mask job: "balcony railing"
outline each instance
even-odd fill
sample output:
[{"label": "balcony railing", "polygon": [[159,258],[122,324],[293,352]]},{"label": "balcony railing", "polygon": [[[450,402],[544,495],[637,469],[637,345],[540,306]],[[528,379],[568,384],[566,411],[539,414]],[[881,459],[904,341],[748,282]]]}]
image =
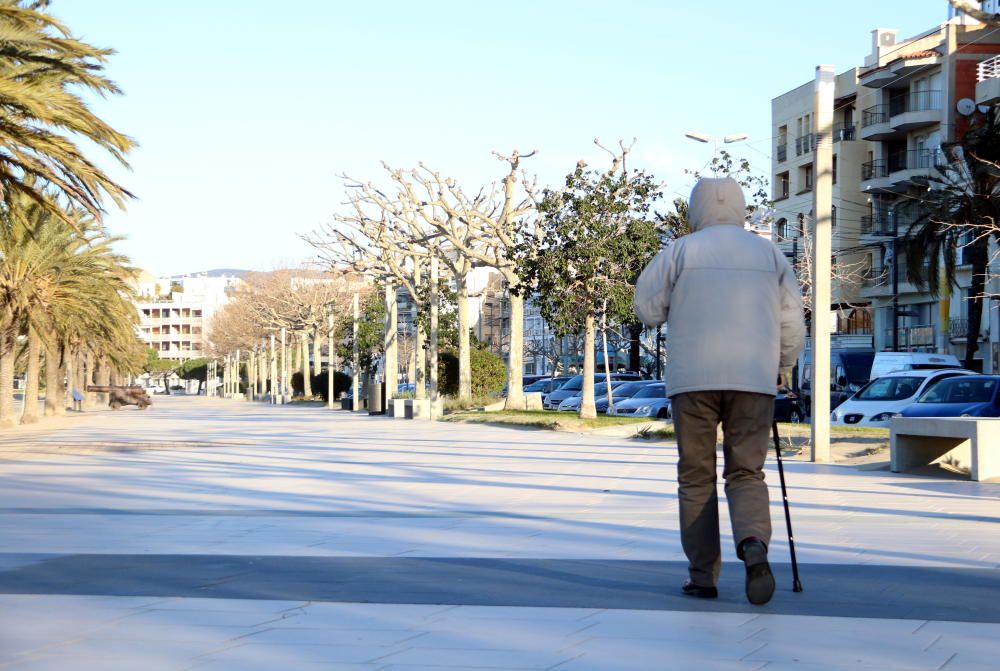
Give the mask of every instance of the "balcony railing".
[{"label": "balcony railing", "polygon": [[777,145],[776,150],[777,158],[778,162],[783,162],[787,160],[787,143]]},{"label": "balcony railing", "polygon": [[996,56],[979,63],[977,67],[977,81],[981,82],[989,79],[1000,78],[1000,56]]},{"label": "balcony railing", "polygon": [[891,237],[894,235],[891,221],[888,216],[878,214],[866,215],[861,217],[861,233],[871,235],[887,237]]},{"label": "balcony railing", "polygon": [[[919,325],[915,326],[898,327],[898,337],[899,347],[904,350],[913,347],[933,347],[936,343],[936,328],[932,325]],[[893,329],[888,327],[885,331],[885,342],[886,346],[891,346],[893,339]]]},{"label": "balcony railing", "polygon": [[862,286],[867,287],[875,287],[887,285],[889,280],[889,272],[887,268],[870,268],[862,274],[861,279]]},{"label": "balcony railing", "polygon": [[908,112],[935,110],[941,109],[942,105],[942,91],[912,91],[907,94],[891,99],[889,106],[889,112],[890,116],[895,116]]},{"label": "balcony railing", "polygon": [[871,161],[862,164],[862,180],[869,180],[887,177],[889,172],[887,161],[879,159]]},{"label": "balcony railing", "polygon": [[815,147],[815,138],[814,134],[810,133],[796,138],[796,155],[800,156],[803,154],[811,152]]},{"label": "balcony railing", "polygon": [[889,118],[889,105],[875,105],[862,111],[862,126],[863,128],[882,123],[888,122]]},{"label": "balcony railing", "polygon": [[888,172],[891,173],[903,170],[931,170],[946,164],[945,155],[940,149],[922,149],[897,152],[888,156]]},{"label": "balcony railing", "polygon": [[852,141],[856,139],[856,126],[851,122],[850,124],[835,124],[833,131],[833,142],[848,141]]}]

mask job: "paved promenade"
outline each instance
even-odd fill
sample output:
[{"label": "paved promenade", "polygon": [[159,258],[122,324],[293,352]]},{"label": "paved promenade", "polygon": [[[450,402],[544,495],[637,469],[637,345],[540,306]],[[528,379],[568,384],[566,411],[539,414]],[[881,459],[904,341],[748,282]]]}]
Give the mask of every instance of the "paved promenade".
[{"label": "paved promenade", "polygon": [[778,591],[771,605],[751,608],[742,595],[742,570],[726,537],[727,562],[717,602],[686,599],[677,593],[686,573],[678,539],[674,445],[600,436],[369,418],[326,409],[282,407],[188,397],[158,398],[150,411],[97,412],[60,421],[58,428],[0,433],[0,669],[278,669],[421,670],[425,669],[682,670],[986,670],[1000,667],[1000,485],[797,462],[786,464],[805,593],[792,594],[776,470],[770,463]]}]

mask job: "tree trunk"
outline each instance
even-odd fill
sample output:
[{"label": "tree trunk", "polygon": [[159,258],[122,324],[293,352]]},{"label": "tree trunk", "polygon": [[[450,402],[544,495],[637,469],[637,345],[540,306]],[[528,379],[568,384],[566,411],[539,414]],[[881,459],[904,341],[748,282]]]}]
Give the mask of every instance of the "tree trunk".
[{"label": "tree trunk", "polygon": [[472,394],[470,335],[470,329],[468,307],[469,302],[467,285],[465,276],[458,278],[457,299],[458,321],[459,376],[458,395],[460,400],[465,401],[471,400]]},{"label": "tree trunk", "polygon": [[36,331],[29,325],[28,334],[28,345],[26,371],[26,384],[24,392],[24,402],[21,422],[25,424],[35,423],[39,421],[39,398],[41,363],[40,358],[42,346],[41,339]]},{"label": "tree trunk", "polygon": [[61,399],[61,393],[63,380],[61,362],[61,348],[55,341],[54,335],[53,342],[45,345],[45,366],[46,386],[45,401],[43,409],[44,416],[53,416],[63,414],[65,406]]},{"label": "tree trunk", "polygon": [[321,329],[315,328],[313,332],[313,374],[317,376],[321,375],[323,371],[322,360],[322,351],[323,335]]},{"label": "tree trunk", "polygon": [[[112,376],[109,364],[107,359],[101,359],[97,365],[95,380],[98,385],[111,385],[111,380]],[[102,407],[107,407],[110,396],[108,392],[99,392],[97,395],[97,403]]]},{"label": "tree trunk", "polygon": [[583,378],[579,416],[584,419],[596,419],[596,414],[594,382],[595,372],[594,348],[595,342],[595,319],[593,314],[588,314],[585,318],[584,351]]},{"label": "tree trunk", "polygon": [[969,370],[973,370],[975,355],[979,346],[979,340],[983,311],[983,294],[985,289],[988,259],[987,241],[985,238],[982,243],[978,242],[971,247],[973,256],[972,263],[972,279],[970,287],[970,297],[968,301],[968,330],[966,338],[966,350],[963,366]]},{"label": "tree trunk", "polygon": [[439,298],[438,294],[439,284],[438,259],[435,255],[430,261],[430,280],[429,331],[429,372],[430,378],[429,382],[430,396],[432,402],[431,419],[439,419],[435,414],[435,405],[439,397],[438,390],[439,382],[438,375],[439,353]]},{"label": "tree trunk", "polygon": [[629,343],[629,370],[633,372],[638,372],[641,368],[641,335],[643,331],[643,325],[640,323],[633,323],[628,325],[630,338]]},{"label": "tree trunk", "polygon": [[91,385],[96,384],[96,376],[95,365],[96,359],[92,351],[88,350],[83,354],[83,363],[84,361],[82,386],[80,390],[84,397],[84,408],[87,410],[93,410],[97,405],[97,397],[95,392],[87,392],[86,388]]},{"label": "tree trunk", "polygon": [[387,281],[384,290],[384,300],[386,316],[383,337],[384,367],[384,375],[386,386],[385,395],[387,401],[394,398],[398,390],[399,372],[398,319],[398,308],[396,288],[392,281]]},{"label": "tree trunk", "polygon": [[605,306],[605,311],[602,315],[602,340],[604,363],[604,368],[605,376],[604,380],[606,393],[606,397],[608,402],[608,412],[613,408],[613,394],[611,386],[611,373],[608,355],[607,326],[606,303]]},{"label": "tree trunk", "polygon": [[508,369],[508,393],[505,406],[506,410],[523,410],[525,406],[523,391],[523,337],[524,303],[523,297],[510,293],[510,327]]},{"label": "tree trunk", "polygon": [[303,380],[303,394],[306,399],[312,397],[311,378],[311,368],[309,364],[309,336],[307,331],[303,331],[300,337],[301,353],[301,372]]},{"label": "tree trunk", "polygon": [[9,337],[0,342],[0,428],[7,428],[15,426],[17,422],[15,413],[14,400],[15,343],[15,337]]}]

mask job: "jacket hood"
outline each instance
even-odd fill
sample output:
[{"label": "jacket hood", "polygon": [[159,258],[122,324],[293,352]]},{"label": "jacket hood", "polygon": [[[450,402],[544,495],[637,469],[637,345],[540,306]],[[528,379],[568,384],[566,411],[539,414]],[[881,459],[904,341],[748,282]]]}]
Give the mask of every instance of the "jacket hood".
[{"label": "jacket hood", "polygon": [[712,225],[735,225],[743,228],[746,217],[746,203],[741,186],[731,176],[722,178],[701,178],[693,188],[689,202],[688,219],[691,230],[695,232]]}]

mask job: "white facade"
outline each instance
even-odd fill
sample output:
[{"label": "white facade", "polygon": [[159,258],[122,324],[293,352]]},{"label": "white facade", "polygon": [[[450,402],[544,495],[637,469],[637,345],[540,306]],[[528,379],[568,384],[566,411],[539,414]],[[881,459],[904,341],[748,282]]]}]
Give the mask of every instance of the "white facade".
[{"label": "white facade", "polygon": [[140,316],[138,331],[140,338],[158,353],[161,359],[185,360],[204,356],[208,326],[215,313],[228,302],[228,291],[242,282],[235,276],[210,277],[206,276],[187,276],[176,278],[154,278],[145,273],[137,283],[138,296],[136,306]]}]

